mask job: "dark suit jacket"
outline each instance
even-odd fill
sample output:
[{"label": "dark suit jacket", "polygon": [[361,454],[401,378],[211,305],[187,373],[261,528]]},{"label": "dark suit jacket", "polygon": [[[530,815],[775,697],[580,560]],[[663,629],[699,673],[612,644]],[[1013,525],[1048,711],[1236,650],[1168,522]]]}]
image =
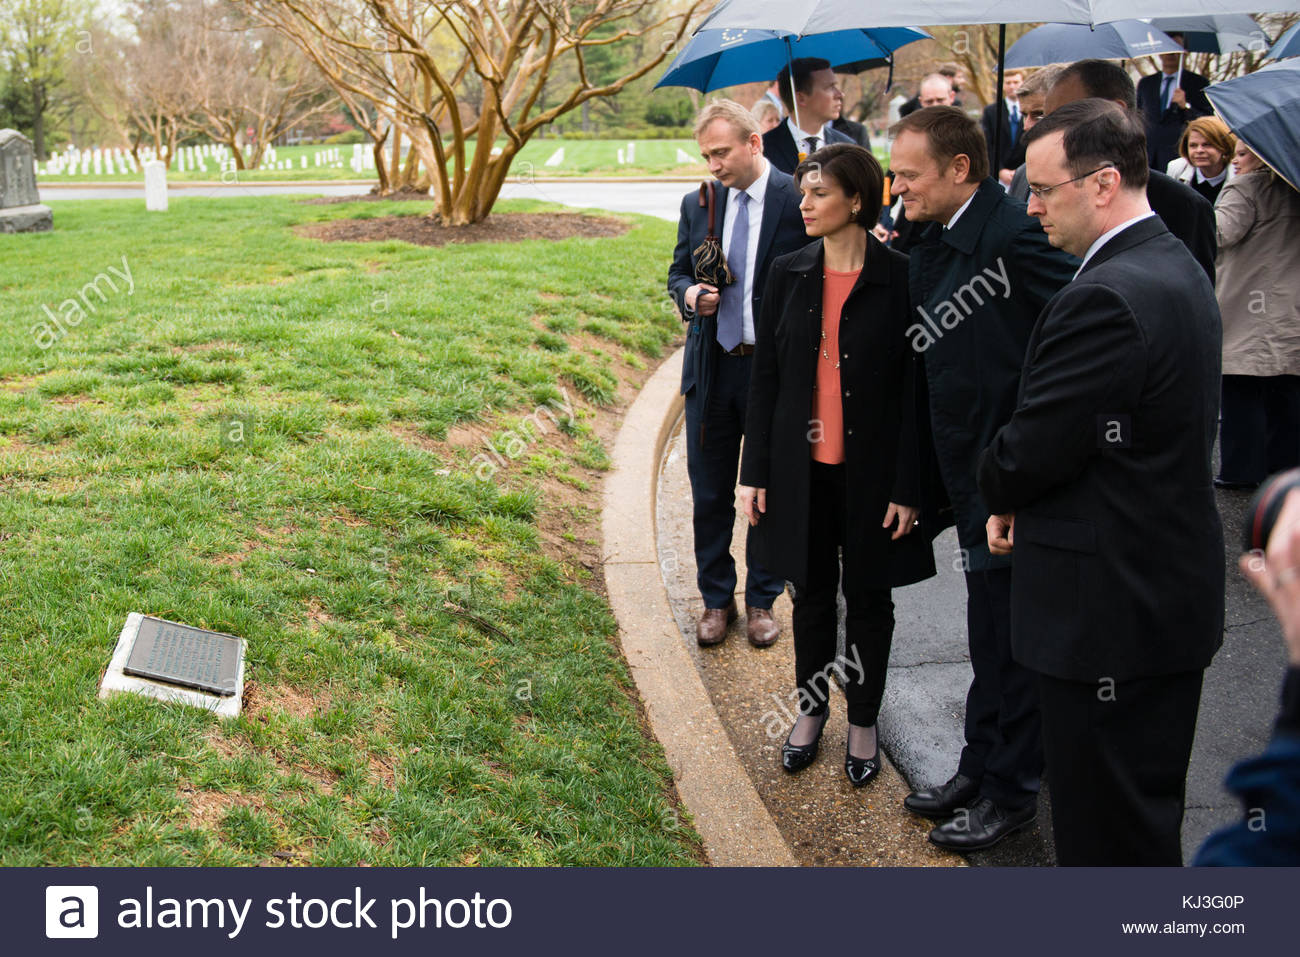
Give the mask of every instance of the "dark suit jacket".
[{"label": "dark suit jacket", "polygon": [[[791,176],[798,164],[798,149],[787,122],[783,121],[763,135],[763,150],[765,156],[777,169]],[[824,145],[840,142],[853,144],[855,140],[833,128],[827,129]]]},{"label": "dark suit jacket", "polygon": [[1163,173],[1170,162],[1178,157],[1178,142],[1188,121],[1212,114],[1212,108],[1203,91],[1209,84],[1205,77],[1184,69],[1181,74],[1179,85],[1186,93],[1187,109],[1172,106],[1164,108],[1160,95],[1163,73],[1157,73],[1141,78],[1137,85],[1137,109],[1142,114],[1146,127],[1149,162],[1151,167]]},{"label": "dark suit jacket", "polygon": [[1015,413],[979,459],[979,486],[992,514],[1015,513],[1011,619],[1013,656],[1031,669],[1066,680],[1117,682],[1205,668],[1221,643],[1224,618],[1224,542],[1212,487],[1211,458],[1217,426],[1220,380],[1221,320],[1212,287],[1159,219],[1149,217],[1112,238],[1044,309],[1031,337]]},{"label": "dark suit jacket", "polygon": [[841,116],[832,121],[832,128],[849,137],[852,141],[869,150],[871,149],[870,135],[865,125]]},{"label": "dark suit jacket", "polygon": [[[716,315],[700,316],[687,308],[684,299],[686,289],[695,284],[694,251],[703,243],[708,231],[707,209],[698,205],[699,192],[695,189],[683,198],[679,222],[678,237],[668,277],[668,289],[683,318],[689,325],[682,375],[681,392],[685,396],[698,387],[700,399],[706,402],[713,375],[717,332]],[[756,327],[761,310],[762,294],[769,265],[774,258],[805,245],[808,240],[799,210],[800,195],[789,176],[772,167],[764,199],[762,221],[757,248],[752,305]],[[721,240],[725,218],[728,190],[714,180],[716,194],[715,227]],[[721,294],[735,294],[734,287],[728,287]]]},{"label": "dark suit jacket", "polygon": [[1217,251],[1216,223],[1213,206],[1192,188],[1165,174],[1154,169],[1149,172],[1147,195],[1149,204],[1172,234],[1181,241],[1204,271],[1213,285],[1216,277],[1215,262]]},{"label": "dark suit jacket", "polygon": [[[869,235],[865,264],[843,307],[839,324],[840,370],[847,488],[845,536],[859,549],[858,577],[845,588],[885,588],[913,583],[935,574],[930,538],[919,528],[895,542],[881,525],[889,502],[922,507],[920,444],[929,444],[928,429],[917,422],[916,357],[904,333],[911,320],[906,257],[890,250]],[[820,239],[772,262],[751,373],[740,483],[767,489],[767,509],[754,529],[765,569],[802,585],[807,581],[811,454],[809,427],[816,371],[822,345],[823,243]]]},{"label": "dark suit jacket", "polygon": [[[1192,188],[1167,175],[1151,169],[1147,189],[1148,203],[1175,236],[1182,241],[1213,283],[1216,279],[1215,262],[1217,251],[1216,223],[1213,206],[1207,202],[1196,202],[1205,198]],[[1022,161],[1007,191],[1012,198],[1027,203],[1029,197],[1026,169]]]},{"label": "dark suit jacket", "polygon": [[984,108],[981,118],[981,126],[986,142],[990,166],[990,173],[995,179],[1001,169],[1015,170],[1024,160],[1024,150],[1019,140],[1023,133],[1023,115],[1016,124],[1017,140],[1014,147],[1011,142],[1011,126],[1007,108],[1005,103],[1000,113],[999,122],[1001,129],[1001,152],[994,156],[994,142],[995,138],[994,117],[998,112],[998,104],[996,100]]},{"label": "dark suit jacket", "polygon": [[915,350],[922,354],[936,451],[944,485],[953,508],[966,568],[976,570],[1008,565],[1007,559],[989,556],[984,530],[989,512],[978,493],[975,472],[978,456],[1012,415],[1030,333],[1043,306],[1067,283],[1078,266],[1078,260],[1051,246],[1039,224],[990,177],[980,184],[973,199],[952,230],[944,230],[941,223],[922,223],[921,241],[909,253],[911,300],[917,312],[907,333]]}]

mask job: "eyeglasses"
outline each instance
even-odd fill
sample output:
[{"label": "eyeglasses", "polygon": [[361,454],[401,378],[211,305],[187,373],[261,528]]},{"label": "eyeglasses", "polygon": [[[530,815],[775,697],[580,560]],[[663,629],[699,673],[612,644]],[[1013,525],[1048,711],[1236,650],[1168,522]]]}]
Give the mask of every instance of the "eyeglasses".
[{"label": "eyeglasses", "polygon": [[1029,192],[1040,200],[1044,200],[1051,192],[1061,187],[1084,179],[1098,172],[1109,169],[1115,169],[1114,165],[1104,165],[1075,178],[1050,186],[1042,187],[1028,186]]}]

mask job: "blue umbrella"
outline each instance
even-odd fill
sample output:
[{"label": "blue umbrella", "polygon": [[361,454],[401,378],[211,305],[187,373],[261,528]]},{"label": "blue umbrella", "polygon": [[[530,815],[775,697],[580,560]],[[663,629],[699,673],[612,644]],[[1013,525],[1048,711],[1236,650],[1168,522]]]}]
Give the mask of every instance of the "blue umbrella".
[{"label": "blue umbrella", "polygon": [[1297,23],[1282,34],[1265,56],[1269,59],[1279,59],[1300,56],[1300,23]]},{"label": "blue umbrella", "polygon": [[1300,188],[1300,59],[1285,59],[1267,65],[1256,72],[1208,86],[1205,92],[1215,110],[1235,135],[1294,188]]},{"label": "blue umbrella", "polygon": [[1197,53],[1226,54],[1240,51],[1262,53],[1268,46],[1268,37],[1255,21],[1247,14],[1217,14],[1213,15],[1156,17],[1149,20],[1152,26],[1166,33],[1179,33],[1183,35],[1187,52]]},{"label": "blue umbrella", "polygon": [[1090,27],[1084,24],[1064,23],[1049,23],[1029,31],[1017,40],[1006,52],[1005,63],[1007,67],[1027,67],[1070,62],[1082,59],[1128,59],[1161,53],[1182,53],[1183,48],[1161,31],[1139,20],[1121,20]]},{"label": "blue umbrella", "polygon": [[891,64],[893,51],[909,43],[931,37],[926,31],[909,27],[895,27],[883,29],[848,29],[800,37],[781,31],[737,28],[699,31],[674,60],[655,87],[682,86],[705,92],[744,83],[773,80],[792,58],[817,57],[827,60],[834,66],[853,64],[855,70]]}]

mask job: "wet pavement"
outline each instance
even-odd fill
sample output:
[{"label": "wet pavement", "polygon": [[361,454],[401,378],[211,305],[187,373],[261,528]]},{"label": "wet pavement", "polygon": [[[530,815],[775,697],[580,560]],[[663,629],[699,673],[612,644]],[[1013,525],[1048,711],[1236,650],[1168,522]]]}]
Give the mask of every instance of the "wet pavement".
[{"label": "wet pavement", "polygon": [[[742,614],[722,646],[700,650],[694,640],[694,623],[702,608],[696,587],[684,442],[680,422],[665,454],[658,487],[657,520],[660,567],[676,623],[741,759],[774,820],[802,864],[1043,866],[1054,862],[1050,828],[1050,795],[1044,787],[1037,823],[989,850],[962,857],[933,848],[925,838],[931,823],[904,811],[900,802],[909,789],[943,782],[954,772],[961,745],[964,702],[971,675],[965,629],[965,590],[953,531],[935,539],[937,577],[894,593],[897,621],[879,730],[887,762],[878,780],[859,792],[849,786],[842,772],[845,725],[843,698],[835,688],[821,755],[811,767],[793,777],[780,770],[780,748],[790,723],[781,717],[778,735],[769,734],[772,715],[788,705],[794,675],[789,596],[781,596],[773,610],[783,632],[779,643],[762,651],[747,645]],[[1228,561],[1226,642],[1207,671],[1187,788],[1184,853],[1189,862],[1207,833],[1238,818],[1239,806],[1221,786],[1233,762],[1263,749],[1271,728],[1286,660],[1281,638],[1265,602],[1238,574],[1235,563],[1247,493],[1219,492]],[[743,609],[743,519],[738,515],[732,550],[740,567],[740,601]]]}]

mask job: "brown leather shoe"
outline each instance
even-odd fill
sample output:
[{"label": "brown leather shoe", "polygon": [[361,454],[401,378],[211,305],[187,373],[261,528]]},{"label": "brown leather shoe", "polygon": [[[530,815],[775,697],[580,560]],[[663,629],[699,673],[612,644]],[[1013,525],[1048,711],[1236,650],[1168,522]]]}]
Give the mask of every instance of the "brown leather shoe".
[{"label": "brown leather shoe", "polygon": [[725,608],[707,609],[697,623],[697,643],[701,646],[710,646],[719,644],[725,640],[728,626],[738,618],[738,611],[734,598]]},{"label": "brown leather shoe", "polygon": [[756,647],[768,647],[779,638],[780,630],[771,613],[770,609],[754,608],[747,607],[747,632],[749,642]]}]

